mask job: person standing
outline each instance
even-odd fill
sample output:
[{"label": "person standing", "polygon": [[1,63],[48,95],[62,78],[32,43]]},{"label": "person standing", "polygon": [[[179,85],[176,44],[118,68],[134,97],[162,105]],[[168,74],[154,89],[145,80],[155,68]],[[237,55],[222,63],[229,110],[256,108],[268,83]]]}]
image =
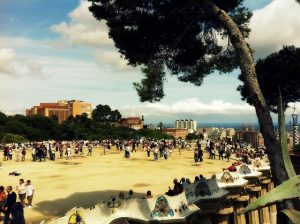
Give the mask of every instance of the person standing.
[{"label": "person standing", "polygon": [[20,179],[19,182],[19,183],[16,188],[18,192],[19,199],[21,203],[23,206],[23,208],[25,204],[26,190],[26,185],[24,181],[24,179]]},{"label": "person standing", "polygon": [[91,143],[88,145],[88,154],[86,155],[91,156],[92,156],[92,148],[93,150]]},{"label": "person standing", "polygon": [[20,202],[16,202],[12,208],[11,212],[12,216],[12,219],[10,224],[25,224],[25,221],[23,208],[22,204]]},{"label": "person standing", "polygon": [[20,160],[25,161],[26,151],[25,147],[24,146],[21,153],[22,155],[22,159]]},{"label": "person standing", "polygon": [[32,148],[31,155],[32,153],[32,160],[35,161],[36,161],[36,148],[35,144]]},{"label": "person standing", "polygon": [[146,146],[147,156],[150,157],[150,145],[149,142]]},{"label": "person standing", "polygon": [[4,192],[5,188],[2,186],[0,186],[0,216],[2,211],[1,208],[2,210],[2,208],[5,204],[7,196],[6,195],[5,190]]},{"label": "person standing", "polygon": [[16,202],[16,193],[12,191],[12,186],[7,186],[6,190],[7,192],[7,197],[5,205],[3,207],[4,215],[5,213],[4,220],[4,224],[10,224],[10,215],[13,207]]},{"label": "person standing", "polygon": [[154,155],[154,159],[155,161],[158,160],[158,151],[159,151],[157,147],[155,146],[154,150],[153,151]]},{"label": "person standing", "polygon": [[27,179],[26,184],[26,192],[28,204],[28,208],[32,208],[32,203],[34,192],[34,187],[29,179],[28,181]]},{"label": "person standing", "polygon": [[67,159],[71,159],[72,158],[71,155],[71,148],[70,143],[67,147],[66,151]]}]

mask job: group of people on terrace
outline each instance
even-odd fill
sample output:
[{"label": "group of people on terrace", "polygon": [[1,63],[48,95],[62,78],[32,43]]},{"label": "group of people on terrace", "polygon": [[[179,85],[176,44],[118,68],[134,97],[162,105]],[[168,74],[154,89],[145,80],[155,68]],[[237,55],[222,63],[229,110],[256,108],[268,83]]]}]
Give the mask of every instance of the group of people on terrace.
[{"label": "group of people on terrace", "polygon": [[18,194],[18,197],[19,201],[17,201],[17,195],[14,191],[13,187],[11,185],[4,187],[5,186],[0,186],[0,218],[1,216],[1,211],[4,215],[4,224],[25,224],[25,221],[23,207],[24,209],[27,205],[27,208],[32,208],[32,203],[35,189],[34,188],[33,183],[32,185],[31,180],[27,180],[25,184],[24,179],[19,179],[19,182],[15,188]]}]

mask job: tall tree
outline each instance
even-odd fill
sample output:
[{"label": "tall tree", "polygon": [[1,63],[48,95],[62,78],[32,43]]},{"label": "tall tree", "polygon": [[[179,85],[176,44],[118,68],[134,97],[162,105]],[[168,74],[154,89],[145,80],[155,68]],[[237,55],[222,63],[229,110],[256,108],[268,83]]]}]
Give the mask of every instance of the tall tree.
[{"label": "tall tree", "polygon": [[5,114],[0,111],[0,125],[4,125],[8,120],[8,118]]},{"label": "tall tree", "polygon": [[[267,104],[270,110],[277,113],[277,107],[279,96],[279,88],[281,93],[284,104],[284,110],[288,105],[288,103],[300,101],[300,48],[296,48],[293,46],[286,46],[278,52],[272,54],[263,59],[258,60],[256,64],[256,71],[259,84],[263,94],[266,99]],[[247,101],[249,104],[253,105],[253,103],[248,90],[245,85],[242,85],[238,87],[239,92],[240,91],[243,98],[242,99]],[[243,81],[243,75],[239,78]]]},{"label": "tall tree", "polygon": [[[146,100],[153,101],[159,100],[164,95],[162,91],[166,68],[174,75],[178,76],[179,81],[190,82],[196,85],[201,85],[203,78],[216,70],[223,72],[229,72],[238,67],[240,68],[244,83],[251,97],[265,142],[276,184],[279,184],[288,179],[279,145],[275,135],[273,123],[268,107],[259,85],[256,75],[255,65],[252,52],[245,40],[249,33],[248,23],[252,13],[242,6],[243,0],[222,1],[218,0],[170,0],[166,1],[144,0],[115,0],[111,1],[105,0],[88,0],[92,2],[90,10],[98,20],[106,20],[109,30],[109,35],[114,41],[121,54],[127,59],[129,64],[133,66],[141,65],[144,69],[145,77],[140,84],[135,84],[142,101]],[[154,84],[151,80],[157,80]],[[157,88],[151,88],[153,84]]]},{"label": "tall tree", "polygon": [[120,120],[122,116],[118,110],[112,110],[108,105],[104,105],[98,104],[94,110],[93,109],[92,116],[93,120],[99,122],[115,122]]}]

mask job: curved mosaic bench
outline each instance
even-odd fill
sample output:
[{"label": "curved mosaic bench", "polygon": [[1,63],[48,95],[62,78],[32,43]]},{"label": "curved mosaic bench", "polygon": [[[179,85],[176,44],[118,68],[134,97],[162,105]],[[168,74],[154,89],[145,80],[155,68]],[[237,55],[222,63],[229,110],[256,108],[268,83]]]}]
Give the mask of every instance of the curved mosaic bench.
[{"label": "curved mosaic bench", "polygon": [[184,193],[179,195],[171,197],[166,195],[162,195],[149,199],[126,199],[122,200],[116,199],[97,205],[89,209],[77,208],[73,208],[62,217],[56,218],[46,222],[44,221],[40,223],[43,224],[108,224],[120,218],[126,218],[129,220],[134,220],[139,222],[148,223],[154,221],[159,222],[165,222],[167,221],[173,223],[185,221],[188,216],[201,210],[195,205],[189,204]]}]

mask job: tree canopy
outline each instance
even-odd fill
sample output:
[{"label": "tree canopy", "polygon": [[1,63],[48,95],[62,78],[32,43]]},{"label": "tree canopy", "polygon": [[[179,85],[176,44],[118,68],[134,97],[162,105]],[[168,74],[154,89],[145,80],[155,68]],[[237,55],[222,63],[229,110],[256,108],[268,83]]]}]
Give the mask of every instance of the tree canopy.
[{"label": "tree canopy", "polygon": [[163,87],[165,76],[165,69],[168,69],[173,75],[177,75],[179,80],[185,82],[190,82],[196,85],[201,85],[204,77],[216,70],[223,72],[227,72],[231,71],[238,66],[236,55],[234,48],[228,37],[228,32],[223,26],[214,19],[207,9],[212,2],[227,12],[238,26],[244,37],[247,37],[249,33],[248,23],[252,13],[242,6],[243,0],[222,1],[218,0],[210,1],[205,0],[201,1],[187,0],[188,1],[176,0],[163,1],[147,0],[127,0],[129,1],[119,0],[110,1],[104,0],[90,0],[92,4],[89,9],[98,20],[105,20],[109,28],[109,35],[114,41],[116,46],[131,66],[142,65],[145,76],[143,80],[139,83],[134,84],[140,97],[140,101],[158,101],[164,96]]},{"label": "tree canopy", "polygon": [[99,122],[114,122],[119,121],[122,117],[119,111],[117,110],[112,110],[108,105],[104,105],[98,104],[94,110],[93,109],[92,116],[93,120]]},{"label": "tree canopy", "polygon": [[114,139],[136,139],[140,137],[144,137],[154,139],[162,139],[171,138],[171,136],[162,133],[158,130],[144,129],[137,131],[128,127],[122,126],[115,126],[107,122],[99,122],[92,119],[88,118],[87,114],[78,115],[75,117],[70,116],[67,120],[60,124],[57,121],[54,117],[44,117],[39,115],[27,116],[20,115],[10,116],[6,116],[4,113],[0,112],[0,119],[3,118],[0,127],[0,142],[6,143],[28,141],[36,141],[53,139],[56,140],[77,140],[82,139],[91,140]]},{"label": "tree canopy", "polygon": [[145,76],[141,83],[134,83],[141,101],[159,101],[164,95],[163,88],[166,70],[178,77],[179,81],[190,82],[196,85],[201,85],[204,77],[215,71],[222,73],[229,72],[238,67],[240,68],[243,80],[255,109],[269,157],[272,171],[275,177],[275,183],[279,184],[288,179],[279,143],[276,137],[270,111],[260,87],[256,74],[255,64],[251,50],[245,39],[249,34],[248,24],[252,14],[243,5],[243,0],[185,0],[168,0],[164,1],[146,0],[87,0],[93,3],[89,9],[98,20],[105,20],[109,29],[109,34],[122,56],[127,60],[129,65],[142,67]]},{"label": "tree canopy", "polygon": [[[268,106],[272,111],[276,112],[278,103],[279,95],[279,88],[281,93],[284,104],[284,110],[288,105],[288,103],[300,101],[300,48],[296,48],[293,46],[286,46],[278,52],[272,54],[268,56],[264,59],[259,59],[256,64],[256,71],[258,80],[263,94],[266,100]],[[253,106],[253,102],[247,89],[245,85],[241,85],[237,88],[240,91],[243,98],[242,99]],[[243,76],[241,75],[238,77],[243,81]]]}]

